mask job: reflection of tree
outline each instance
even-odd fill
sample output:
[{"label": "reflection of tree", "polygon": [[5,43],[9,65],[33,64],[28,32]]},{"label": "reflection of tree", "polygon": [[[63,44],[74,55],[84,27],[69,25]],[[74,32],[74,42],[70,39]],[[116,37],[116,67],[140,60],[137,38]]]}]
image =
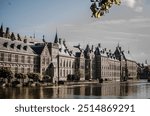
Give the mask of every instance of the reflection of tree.
[{"label": "reflection of tree", "polygon": [[75,96],[76,95],[80,95],[80,87],[75,87],[73,92]]},{"label": "reflection of tree", "polygon": [[146,66],[143,71],[144,72],[144,76],[147,80],[148,79],[150,71],[149,70],[148,66]]},{"label": "reflection of tree", "polygon": [[137,79],[140,79],[142,75],[142,71],[140,65],[141,64],[138,64],[137,71]]},{"label": "reflection of tree", "polygon": [[47,98],[45,99],[49,98],[52,98],[53,94],[54,94],[53,89],[54,88],[41,88],[41,91],[44,91],[42,92],[43,94],[43,98]]},{"label": "reflection of tree", "polygon": [[120,83],[120,96],[127,96],[128,94],[128,82],[123,82],[125,83]]},{"label": "reflection of tree", "polygon": [[103,95],[101,93],[101,88],[102,90],[101,86],[96,86],[92,87],[92,95],[99,96]]}]

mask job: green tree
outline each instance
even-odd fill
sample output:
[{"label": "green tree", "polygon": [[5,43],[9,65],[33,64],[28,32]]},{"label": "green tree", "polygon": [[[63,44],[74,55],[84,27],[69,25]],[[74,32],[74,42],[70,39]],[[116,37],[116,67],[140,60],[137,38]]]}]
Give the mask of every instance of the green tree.
[{"label": "green tree", "polygon": [[26,75],[21,73],[15,73],[15,77],[21,84],[21,81],[24,85],[24,79],[26,79]]},{"label": "green tree", "polygon": [[49,75],[45,75],[43,78],[43,81],[47,83],[49,83],[53,80],[52,79]]},{"label": "green tree", "polygon": [[9,81],[13,78],[13,74],[12,71],[6,68],[0,68],[0,78],[4,81],[6,78],[8,81],[9,84],[11,82]]},{"label": "green tree", "polygon": [[35,82],[38,82],[40,79],[40,75],[37,73],[30,73],[28,74],[27,74],[29,79],[31,79]]}]

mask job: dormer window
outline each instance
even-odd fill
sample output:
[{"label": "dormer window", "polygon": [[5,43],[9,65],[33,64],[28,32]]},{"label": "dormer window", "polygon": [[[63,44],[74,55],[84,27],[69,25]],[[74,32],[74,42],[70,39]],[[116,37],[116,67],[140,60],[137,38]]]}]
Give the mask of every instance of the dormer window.
[{"label": "dormer window", "polygon": [[64,52],[67,53],[67,49],[65,49]]},{"label": "dormer window", "polygon": [[21,45],[17,45],[17,48],[20,49],[21,49]]},{"label": "dormer window", "polygon": [[6,42],[2,45],[7,48],[8,44],[8,42]]},{"label": "dormer window", "polygon": [[62,48],[59,48],[60,53],[62,50]]},{"label": "dormer window", "polygon": [[15,45],[14,43],[9,46],[14,49]]},{"label": "dormer window", "polygon": [[27,46],[24,46],[23,48],[26,52],[27,50]]}]

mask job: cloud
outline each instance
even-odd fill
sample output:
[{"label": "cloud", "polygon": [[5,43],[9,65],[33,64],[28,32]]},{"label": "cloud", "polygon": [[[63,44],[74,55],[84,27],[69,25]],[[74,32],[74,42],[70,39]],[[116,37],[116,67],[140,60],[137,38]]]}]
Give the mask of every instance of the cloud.
[{"label": "cloud", "polygon": [[128,7],[133,8],[134,8],[135,4],[136,4],[137,0],[123,0],[123,1]]},{"label": "cloud", "polygon": [[143,0],[123,0],[123,4],[132,9],[136,12],[140,12],[139,13],[143,11],[143,7],[142,4]]},{"label": "cloud", "polygon": [[140,13],[141,12],[143,11],[143,7],[139,6],[135,8],[135,11]]}]

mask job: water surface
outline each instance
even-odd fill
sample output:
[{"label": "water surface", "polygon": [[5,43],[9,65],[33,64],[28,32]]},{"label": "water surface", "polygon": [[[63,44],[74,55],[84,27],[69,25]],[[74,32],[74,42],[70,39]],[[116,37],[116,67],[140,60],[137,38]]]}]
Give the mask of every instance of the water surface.
[{"label": "water surface", "polygon": [[68,85],[64,85],[45,87],[30,87],[12,88],[0,88],[0,99],[119,99],[146,99],[150,98],[150,83],[149,83],[145,80],[140,80],[142,81],[134,82],[124,82],[122,83],[118,82],[114,83],[92,84],[82,84]]}]

